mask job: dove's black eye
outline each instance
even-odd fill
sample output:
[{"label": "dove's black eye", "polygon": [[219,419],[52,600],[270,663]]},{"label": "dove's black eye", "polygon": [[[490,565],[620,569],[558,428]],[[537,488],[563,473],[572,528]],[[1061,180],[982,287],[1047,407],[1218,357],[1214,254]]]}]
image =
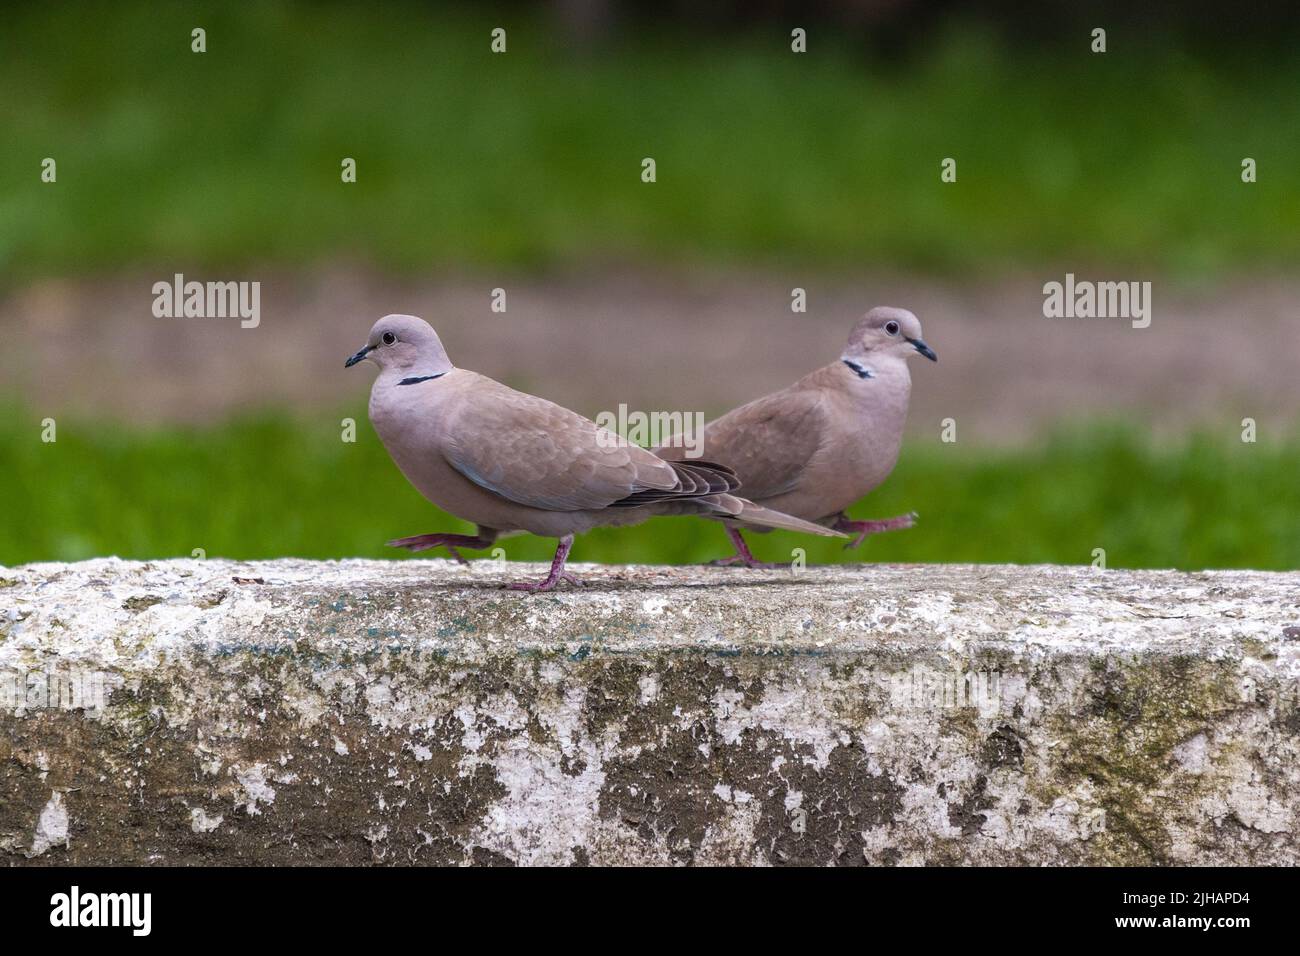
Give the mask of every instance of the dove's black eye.
[{"label": "dove's black eye", "polygon": [[396,337],[394,333],[390,332],[384,332],[381,337],[381,340],[384,345],[393,345],[396,341]]},{"label": "dove's black eye", "polygon": [[897,335],[900,329],[899,322],[891,320],[885,324],[884,329],[890,336]]}]

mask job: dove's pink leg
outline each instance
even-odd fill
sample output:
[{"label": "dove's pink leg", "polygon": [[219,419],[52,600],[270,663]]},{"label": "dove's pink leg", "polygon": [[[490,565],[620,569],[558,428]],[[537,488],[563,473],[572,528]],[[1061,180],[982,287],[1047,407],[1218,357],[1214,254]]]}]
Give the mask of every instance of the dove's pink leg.
[{"label": "dove's pink leg", "polygon": [[403,548],[413,552],[419,552],[441,546],[446,548],[457,562],[464,564],[468,563],[459,553],[457,548],[463,547],[477,550],[486,548],[492,545],[498,536],[498,532],[492,529],[485,529],[480,526],[478,535],[468,535],[444,533],[433,533],[400,538],[387,542],[387,546]]},{"label": "dove's pink leg", "polygon": [[857,537],[844,546],[846,550],[860,546],[868,535],[878,533],[914,527],[917,516],[915,512],[888,519],[869,521],[853,521],[844,514],[840,514],[831,526],[835,530],[852,534],[857,532]]},{"label": "dove's pink leg", "polygon": [[741,564],[749,568],[762,568],[777,569],[790,567],[788,563],[765,562],[758,561],[749,549],[740,531],[727,525],[726,531],[736,550],[737,554],[710,562],[717,566],[726,566]]},{"label": "dove's pink leg", "polygon": [[576,585],[582,584],[577,578],[563,570],[575,537],[571,534],[560,539],[553,559],[550,573],[544,581],[537,583],[522,582],[507,585],[508,589],[536,592],[553,590],[561,580]]}]

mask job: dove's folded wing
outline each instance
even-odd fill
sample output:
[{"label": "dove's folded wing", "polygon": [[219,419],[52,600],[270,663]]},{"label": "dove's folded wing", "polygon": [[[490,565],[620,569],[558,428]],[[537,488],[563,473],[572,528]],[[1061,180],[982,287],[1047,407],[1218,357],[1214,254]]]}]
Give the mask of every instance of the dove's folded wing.
[{"label": "dove's folded wing", "polygon": [[740,493],[751,500],[765,500],[797,489],[810,460],[822,446],[825,433],[826,404],[821,392],[809,389],[788,389],[759,399],[734,410],[709,424],[705,433],[705,454],[734,470],[740,479]]},{"label": "dove's folded wing", "polygon": [[671,464],[605,430],[576,413],[538,397],[519,392],[485,378],[483,386],[474,390],[472,399],[462,403],[447,416],[442,452],[452,467],[482,487],[514,503],[551,511],[573,511],[605,508],[629,496],[652,491],[669,491],[679,486],[678,474]]}]

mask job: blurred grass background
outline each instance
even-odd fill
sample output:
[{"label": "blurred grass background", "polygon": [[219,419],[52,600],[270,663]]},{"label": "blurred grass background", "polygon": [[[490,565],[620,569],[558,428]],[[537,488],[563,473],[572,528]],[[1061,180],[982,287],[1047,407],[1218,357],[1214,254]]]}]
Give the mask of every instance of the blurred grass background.
[{"label": "blurred grass background", "polygon": [[[209,264],[306,263],[330,256],[356,256],[392,269],[582,265],[611,260],[750,264],[771,259],[839,268],[869,262],[929,270],[978,269],[1036,261],[1119,262],[1192,274],[1293,263],[1300,250],[1300,122],[1278,110],[1300,89],[1300,49],[1258,30],[1277,47],[1195,47],[1111,11],[1107,54],[1090,53],[1088,19],[1062,25],[1053,43],[1029,42],[999,28],[1040,14],[989,18],[960,7],[908,46],[865,43],[874,33],[795,14],[759,22],[693,23],[650,15],[591,49],[574,45],[539,8],[380,3],[149,4],[29,4],[9,11],[0,39],[0,183],[0,267],[7,276],[154,266],[161,260]],[[942,157],[958,157],[958,189],[936,188]],[[39,160],[49,155],[61,164],[57,190],[38,181]],[[807,24],[810,53],[790,53],[790,23]],[[1259,161],[1259,182],[1244,189],[1238,177],[1244,155]],[[508,54],[489,52],[489,30],[508,24]],[[340,188],[340,161],[347,155],[359,163],[356,185]],[[650,155],[658,162],[657,187],[640,184],[640,161]],[[207,29],[207,53],[190,52],[190,29]]]},{"label": "blurred grass background", "polygon": [[[1246,567],[1280,569],[1300,567],[1300,441],[1277,445],[1228,443],[1201,436],[1157,446],[1129,426],[1099,425],[1059,431],[1031,449],[988,450],[917,442],[907,448],[892,478],[851,513],[862,518],[921,512],[917,528],[870,537],[859,551],[845,552],[840,542],[778,532],[750,537],[755,552],[766,560],[789,560],[793,547],[805,548],[810,564],[841,560],[1091,564],[1093,548],[1105,547],[1108,567]],[[400,475],[367,425],[360,424],[356,444],[341,443],[339,428],[272,415],[232,421],[208,429],[166,428],[143,431],[114,426],[80,427],[60,423],[55,444],[31,441],[32,427],[11,410],[0,425],[0,443],[10,455],[0,473],[0,498],[10,503],[0,546],[0,563],[78,559],[110,553],[133,558],[186,557],[201,547],[207,556],[252,559],[292,555],[321,558],[398,556],[382,544],[391,538],[433,531],[474,529],[433,509]],[[658,519],[630,529],[598,529],[578,540],[574,560],[631,563],[687,563],[731,553],[722,526],[698,519]],[[554,542],[527,536],[500,541],[510,560],[550,560]]]},{"label": "blurred grass background", "polygon": [[[172,266],[305,268],[342,260],[397,274],[642,265],[762,268],[770,262],[851,271],[863,265],[937,275],[982,275],[1049,263],[1116,264],[1126,278],[1153,270],[1206,284],[1251,270],[1291,270],[1300,252],[1299,46],[1261,26],[1242,42],[1203,29],[1192,39],[1114,14],[1105,56],[1089,53],[1086,17],[1044,4],[1055,38],[1026,37],[1016,18],[949,4],[940,24],[847,28],[833,17],[784,15],[691,23],[639,13],[596,44],[575,44],[541,7],[377,3],[151,4],[131,1],[9,8],[0,38],[0,292],[42,279],[131,272],[169,276]],[[282,413],[161,430],[60,418],[57,444],[37,442],[39,414],[16,403],[0,419],[0,562],[170,556],[382,556],[387,538],[461,526],[436,512],[403,480],[363,421],[355,445],[340,443],[337,429]],[[1026,447],[1003,449],[909,443],[896,473],[854,516],[921,512],[918,529],[876,537],[847,555],[834,543],[781,534],[754,539],[760,558],[781,559],[803,546],[810,560],[1086,562],[1104,545],[1109,566],[1296,568],[1300,563],[1300,440],[1246,445],[1197,436],[1153,445],[1138,422],[1061,429]],[[729,553],[722,528],[699,520],[659,520],[637,529],[592,532],[574,550],[577,560],[690,562]],[[502,543],[512,559],[549,559],[552,542],[523,537]],[[939,161],[957,156],[960,189],[938,188]],[[789,53],[789,26],[807,22],[810,55]],[[1245,188],[1238,179],[1243,156],[1258,159],[1259,182]],[[491,55],[488,32],[507,25],[509,54]],[[39,182],[40,159],[58,159],[57,188]],[[340,159],[358,160],[358,183],[340,186]],[[643,156],[657,159],[658,184],[639,182]],[[190,29],[206,28],[208,53],[190,53]],[[1,382],[0,402],[23,398]]]}]

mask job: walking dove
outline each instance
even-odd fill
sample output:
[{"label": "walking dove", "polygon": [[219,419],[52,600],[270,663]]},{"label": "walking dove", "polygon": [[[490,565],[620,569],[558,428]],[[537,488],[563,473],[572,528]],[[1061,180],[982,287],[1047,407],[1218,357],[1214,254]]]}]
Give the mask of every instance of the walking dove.
[{"label": "walking dove", "polygon": [[[899,455],[911,384],[906,359],[917,352],[935,362],[938,355],[922,340],[920,322],[909,310],[876,306],[855,324],[841,357],[784,389],[735,409],[704,427],[703,456],[735,469],[745,494],[757,504],[857,536],[846,547],[858,547],[868,534],[913,526],[915,513],[878,521],[851,521],[844,511],[883,482],[891,472]],[[737,554],[718,563],[758,566],[741,533],[742,527],[757,531],[740,517],[722,517]],[[656,451],[667,460],[677,460],[683,451],[672,442]]]},{"label": "walking dove", "polygon": [[418,317],[391,314],[375,323],[364,346],[346,361],[345,368],[369,359],[380,368],[369,401],[369,416],[383,444],[403,474],[427,499],[447,512],[477,525],[477,535],[427,534],[392,540],[389,545],[419,551],[443,545],[460,561],[459,548],[486,549],[502,534],[521,531],[560,539],[548,578],[541,582],[509,585],[516,590],[552,590],[561,581],[579,583],[563,569],[575,535],[597,526],[634,524],[656,515],[697,515],[734,517],[749,526],[772,527],[843,537],[843,533],[775,512],[731,494],[740,485],[731,469],[707,461],[669,462],[559,405],[512,389],[480,374],[453,366],[434,329]]}]

